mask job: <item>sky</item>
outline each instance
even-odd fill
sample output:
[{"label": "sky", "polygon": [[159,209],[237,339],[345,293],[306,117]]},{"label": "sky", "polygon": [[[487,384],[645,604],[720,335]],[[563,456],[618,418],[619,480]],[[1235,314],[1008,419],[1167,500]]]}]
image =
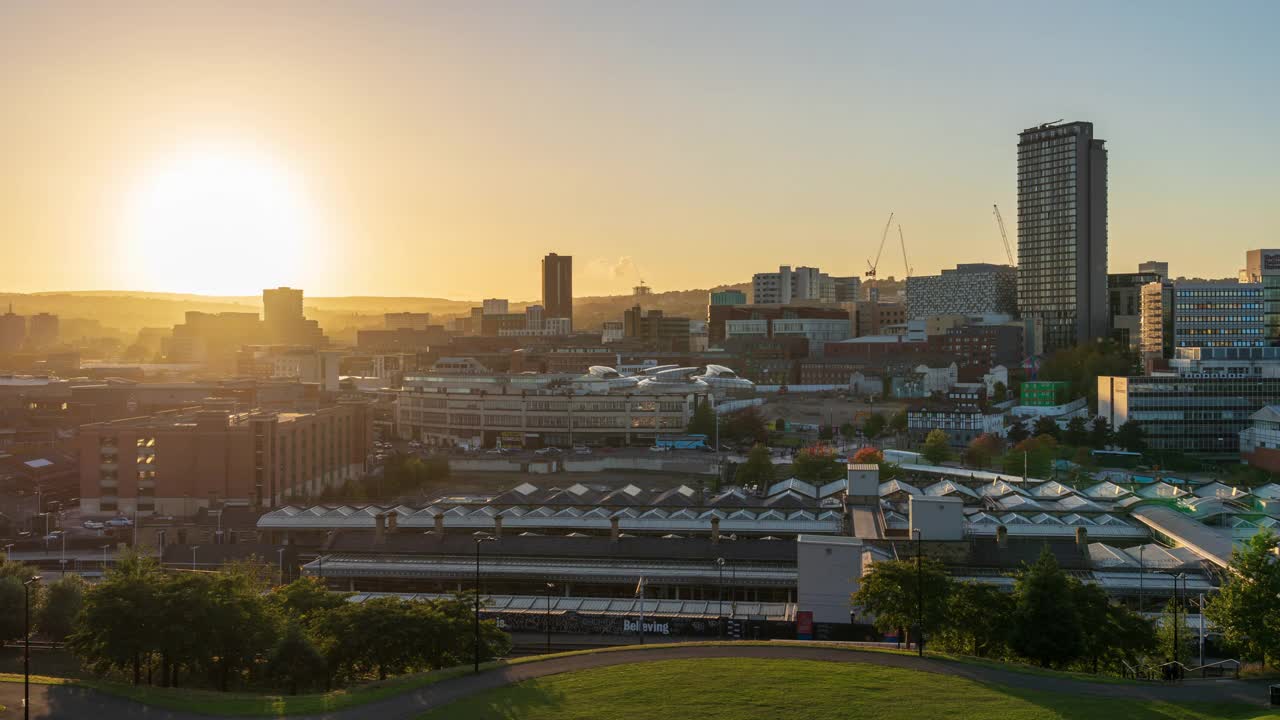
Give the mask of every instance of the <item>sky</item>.
[{"label": "sky", "polygon": [[[1092,121],[1109,149],[1109,267],[1119,273],[1150,259],[1169,261],[1173,276],[1233,276],[1249,248],[1280,245],[1280,141],[1277,137],[1280,2],[953,2],[543,1],[179,3],[0,1],[0,290],[21,292],[101,289],[253,294],[264,286],[301,285],[309,294],[537,299],[540,258],[548,252],[574,255],[576,295],[623,293],[642,279],[657,291],[739,282],[783,264],[817,266],[834,275],[862,274],[893,211],[915,275],[965,262],[1003,262],[1005,255],[991,209],[998,202],[1015,243],[1017,132],[1056,119]],[[891,241],[880,260],[880,277],[904,274],[901,247]]]}]

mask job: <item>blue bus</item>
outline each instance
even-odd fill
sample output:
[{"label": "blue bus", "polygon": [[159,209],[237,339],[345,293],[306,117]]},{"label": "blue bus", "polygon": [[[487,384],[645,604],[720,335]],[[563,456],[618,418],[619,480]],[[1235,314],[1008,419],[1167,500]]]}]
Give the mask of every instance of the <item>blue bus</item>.
[{"label": "blue bus", "polygon": [[655,442],[655,447],[659,448],[674,449],[699,449],[708,447],[707,440],[707,436],[703,434],[685,434],[681,435],[659,436]]}]

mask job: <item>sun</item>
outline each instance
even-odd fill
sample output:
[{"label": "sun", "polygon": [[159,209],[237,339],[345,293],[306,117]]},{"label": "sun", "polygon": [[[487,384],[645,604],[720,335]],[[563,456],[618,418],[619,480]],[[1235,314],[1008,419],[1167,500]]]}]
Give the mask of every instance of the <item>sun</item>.
[{"label": "sun", "polygon": [[138,288],[227,295],[256,294],[261,288],[289,284],[302,285],[319,239],[318,215],[306,197],[303,184],[281,163],[254,148],[225,144],[203,144],[168,154],[142,174],[125,199],[121,233],[127,264],[126,274],[134,278]]}]

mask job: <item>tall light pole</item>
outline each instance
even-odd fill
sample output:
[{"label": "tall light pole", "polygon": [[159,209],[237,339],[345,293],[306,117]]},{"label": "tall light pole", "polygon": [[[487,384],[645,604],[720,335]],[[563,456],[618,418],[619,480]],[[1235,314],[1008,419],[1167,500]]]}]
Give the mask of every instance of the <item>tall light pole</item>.
[{"label": "tall light pole", "polygon": [[726,560],[722,557],[717,557],[715,561],[719,571],[718,592],[718,599],[719,635],[722,640],[724,636],[723,607],[723,570]]},{"label": "tall light pole", "polygon": [[1143,560],[1143,553],[1146,545],[1139,545],[1139,552],[1140,569],[1139,576],[1139,614],[1144,610],[1144,602],[1145,598],[1144,587],[1144,580],[1145,568]]},{"label": "tall light pole", "polygon": [[107,552],[111,546],[110,544],[106,544],[100,547],[103,552],[102,567],[102,571],[105,576],[107,565]]},{"label": "tall light pole", "polygon": [[494,540],[493,536],[483,535],[478,535],[474,537],[475,553],[475,588],[473,628],[474,638],[473,644],[474,656],[474,672],[479,673],[480,655],[480,549],[482,543]]},{"label": "tall light pole", "polygon": [[30,634],[30,607],[31,603],[30,594],[32,585],[40,581],[40,576],[33,576],[23,582],[25,595],[24,618],[24,698],[23,702],[24,712],[24,720],[29,720],[29,686],[30,670],[29,666]]},{"label": "tall light pole", "polygon": [[197,569],[196,556],[196,552],[200,546],[194,544],[191,548],[192,555],[191,566],[192,571],[195,571]]},{"label": "tall light pole", "polygon": [[5,545],[5,552],[6,550],[5,559],[6,563],[12,561],[12,553],[14,546],[13,542]]},{"label": "tall light pole", "polygon": [[554,583],[547,582],[546,587],[546,654],[551,654],[551,616],[552,592],[555,588]]},{"label": "tall light pole", "polygon": [[923,657],[923,640],[924,604],[922,558],[922,533],[920,528],[912,529],[912,533],[915,537],[916,543],[917,589],[917,645],[919,657]]}]

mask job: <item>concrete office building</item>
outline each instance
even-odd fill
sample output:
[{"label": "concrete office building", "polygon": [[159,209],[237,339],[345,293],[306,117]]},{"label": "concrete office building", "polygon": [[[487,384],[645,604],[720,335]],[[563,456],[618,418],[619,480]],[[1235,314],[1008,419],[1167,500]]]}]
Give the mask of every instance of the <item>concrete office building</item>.
[{"label": "concrete office building", "polygon": [[1011,266],[986,263],[959,264],[953,269],[943,269],[939,275],[910,277],[906,279],[906,309],[908,320],[938,315],[1014,315],[1017,310],[1017,270]]},{"label": "concrete office building", "polygon": [[861,277],[855,276],[832,277],[831,279],[834,285],[835,297],[835,302],[854,302],[861,299]]},{"label": "concrete office building", "polygon": [[81,509],[87,514],[104,513],[190,515],[198,509],[226,502],[262,507],[280,504],[288,498],[317,496],[324,490],[362,476],[370,444],[370,424],[364,404],[342,404],[308,412],[233,412],[210,403],[203,406],[81,427],[79,436]]},{"label": "concrete office building", "polygon": [[1263,290],[1262,285],[1254,283],[1177,281],[1173,285],[1173,347],[1178,348],[1207,347],[1262,347],[1267,345]]},{"label": "concrete office building", "polygon": [[1162,261],[1146,261],[1138,265],[1138,273],[1159,275],[1160,278],[1166,280],[1170,279],[1169,272],[1169,263]]},{"label": "concrete office building", "polygon": [[56,345],[59,339],[60,325],[59,316],[47,313],[40,313],[30,317],[27,338],[27,347],[31,350],[43,350],[48,349]]},{"label": "concrete office building", "polygon": [[403,312],[399,313],[384,313],[384,329],[393,331],[401,329],[419,331],[426,331],[430,326],[431,314],[426,312],[417,313],[411,312]]},{"label": "concrete office building", "polygon": [[1123,345],[1135,350],[1141,345],[1142,295],[1142,288],[1149,283],[1162,281],[1165,276],[1159,273],[1139,271],[1135,273],[1114,273],[1107,276],[1109,298],[1108,307],[1111,337]]},{"label": "concrete office building", "polygon": [[797,301],[813,301],[831,303],[836,301],[835,285],[831,277],[815,268],[801,266],[793,269],[789,266],[781,266],[777,273],[758,273],[753,275],[752,288],[752,303],[757,304],[785,304]]},{"label": "concrete office building", "polygon": [[1048,124],[1024,130],[1020,135],[1018,149],[1018,304],[1021,315],[1040,320],[1044,352],[1050,352],[1107,335],[1107,154],[1103,140],[1094,138],[1092,122],[1074,122],[1060,125]]},{"label": "concrete office building", "polygon": [[1174,317],[1173,284],[1166,280],[1145,284],[1141,289],[1140,345],[1139,350],[1144,359],[1169,358],[1173,356],[1173,321]]},{"label": "concrete office building", "polygon": [[847,317],[838,319],[810,318],[792,318],[729,320],[725,322],[725,341],[741,338],[769,338],[802,337],[808,341],[809,352],[812,357],[821,357],[824,353],[824,346],[828,343],[844,341],[851,337],[851,321]]},{"label": "concrete office building", "polygon": [[624,338],[637,340],[650,349],[668,352],[688,352],[690,348],[690,319],[686,317],[665,316],[662,310],[652,309],[644,313],[638,305],[624,312]]},{"label": "concrete office building", "polygon": [[1261,284],[1263,291],[1263,305],[1266,344],[1273,346],[1280,346],[1280,250],[1270,249],[1257,249],[1246,252],[1246,279],[1251,283]]},{"label": "concrete office building", "polygon": [[509,313],[509,303],[508,299],[492,298],[482,300],[482,315],[500,315]]},{"label": "concrete office building", "polygon": [[545,316],[549,318],[567,318],[570,332],[573,326],[573,307],[572,256],[560,256],[551,252],[542,261],[542,303]]},{"label": "concrete office building", "polygon": [[303,313],[303,290],[285,287],[263,290],[263,323],[267,337],[272,344],[285,344],[308,345],[315,347],[327,344],[327,340],[316,321],[306,319]]},{"label": "concrete office building", "polygon": [[709,293],[709,306],[727,306],[742,305],[747,303],[747,297],[745,293],[737,290],[723,290]]},{"label": "concrete office building", "polygon": [[890,326],[902,325],[907,322],[907,307],[904,303],[885,301],[874,301],[868,300],[845,304],[852,318],[855,337],[876,336],[884,334]]},{"label": "concrete office building", "polygon": [[0,316],[0,353],[12,353],[20,350],[26,338],[26,317],[13,313],[11,303],[8,312]]}]

